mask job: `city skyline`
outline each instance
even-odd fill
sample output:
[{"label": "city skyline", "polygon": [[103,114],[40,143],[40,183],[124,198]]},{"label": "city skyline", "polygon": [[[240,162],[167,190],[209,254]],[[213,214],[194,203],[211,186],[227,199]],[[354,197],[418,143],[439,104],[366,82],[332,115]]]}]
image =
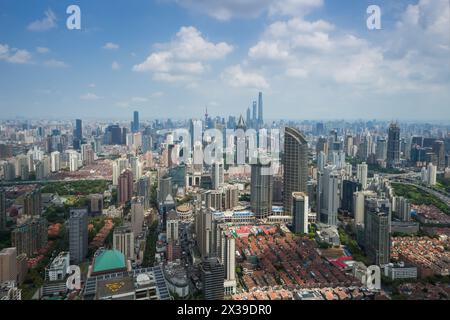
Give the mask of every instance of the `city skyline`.
[{"label": "city skyline", "polygon": [[44,1],[24,10],[24,6],[13,1],[2,1],[0,28],[11,31],[0,37],[0,86],[2,118],[28,117],[33,118],[103,118],[106,113],[114,118],[126,119],[132,110],[139,110],[142,119],[153,118],[160,114],[164,117],[201,117],[206,107],[211,114],[245,114],[259,91],[264,91],[265,119],[369,119],[392,120],[397,119],[430,121],[449,117],[450,86],[448,53],[450,46],[448,36],[449,25],[448,4],[445,0],[432,1],[414,0],[378,3],[382,11],[382,30],[368,30],[366,25],[368,1],[340,4],[330,1],[266,1],[241,4],[234,1],[211,1],[201,7],[199,1],[167,1],[108,4],[108,15],[104,15],[101,2],[79,1],[82,17],[81,30],[67,30],[65,26],[67,1]]}]

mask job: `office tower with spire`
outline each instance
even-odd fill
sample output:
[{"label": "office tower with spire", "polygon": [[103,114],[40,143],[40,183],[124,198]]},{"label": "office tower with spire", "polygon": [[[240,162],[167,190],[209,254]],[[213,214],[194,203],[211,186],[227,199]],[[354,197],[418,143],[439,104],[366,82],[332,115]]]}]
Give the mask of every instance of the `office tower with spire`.
[{"label": "office tower with spire", "polygon": [[389,128],[388,135],[388,139],[387,144],[388,142],[387,151],[387,165],[390,169],[391,168],[397,167],[400,163],[400,128],[398,124],[396,123],[392,123]]},{"label": "office tower with spire", "polygon": [[264,124],[263,115],[263,99],[262,92],[259,92],[258,101],[258,128],[262,128]]},{"label": "office tower with spire", "polygon": [[292,216],[292,192],[307,192],[308,168],[308,144],[303,134],[295,128],[287,127],[285,128],[284,143],[284,156],[283,160],[284,168],[284,187],[283,202],[285,215]]},{"label": "office tower with spire", "polygon": [[267,216],[271,215],[272,209],[273,185],[273,176],[271,172],[271,163],[265,164],[258,163],[251,165],[251,187],[250,198],[251,208],[256,217],[260,219],[266,218]]}]

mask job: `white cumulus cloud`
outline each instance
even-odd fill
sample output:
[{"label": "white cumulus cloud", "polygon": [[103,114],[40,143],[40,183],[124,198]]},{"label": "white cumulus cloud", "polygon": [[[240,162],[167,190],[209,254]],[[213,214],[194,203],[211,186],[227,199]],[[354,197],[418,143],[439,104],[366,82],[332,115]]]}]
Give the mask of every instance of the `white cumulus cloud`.
[{"label": "white cumulus cloud", "polygon": [[182,27],[171,42],[162,44],[155,45],[155,51],[149,55],[145,61],[132,67],[135,72],[149,72],[153,73],[153,79],[166,82],[174,82],[187,80],[194,76],[200,75],[209,69],[209,61],[221,59],[227,56],[233,50],[233,46],[224,42],[214,43],[209,41],[194,27]]},{"label": "white cumulus cloud", "polygon": [[45,17],[40,20],[37,20],[30,23],[27,27],[29,31],[33,31],[40,32],[49,30],[56,27],[57,26],[56,21],[57,19],[55,13],[50,9],[49,9],[44,12]]}]

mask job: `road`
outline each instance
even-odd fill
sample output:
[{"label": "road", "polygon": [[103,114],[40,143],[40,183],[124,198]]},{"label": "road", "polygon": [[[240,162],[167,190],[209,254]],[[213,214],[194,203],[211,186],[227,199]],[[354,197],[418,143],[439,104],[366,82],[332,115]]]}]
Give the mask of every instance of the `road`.
[{"label": "road", "polygon": [[416,173],[409,173],[405,174],[385,175],[385,177],[389,178],[392,182],[401,183],[401,184],[413,186],[436,197],[445,203],[450,207],[450,194],[442,190],[437,190],[417,183],[418,177],[419,179],[420,174]]}]

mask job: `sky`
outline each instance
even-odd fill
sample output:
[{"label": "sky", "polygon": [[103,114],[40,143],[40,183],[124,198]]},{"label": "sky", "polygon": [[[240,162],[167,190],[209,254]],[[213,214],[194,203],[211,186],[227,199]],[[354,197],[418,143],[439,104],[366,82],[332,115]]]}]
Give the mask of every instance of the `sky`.
[{"label": "sky", "polygon": [[[29,118],[51,119],[65,118],[131,119],[133,110],[139,110],[142,119],[203,117],[206,107],[210,115],[226,117],[243,115],[261,90],[264,96],[264,115],[266,119],[318,120],[324,119],[437,120],[450,119],[450,9],[448,0],[157,0],[111,1],[107,0],[0,0],[0,119]],[[77,4],[81,11],[81,30],[68,30],[66,7]],[[381,30],[369,30],[366,23],[369,16],[367,9],[372,4],[381,8]]]}]

